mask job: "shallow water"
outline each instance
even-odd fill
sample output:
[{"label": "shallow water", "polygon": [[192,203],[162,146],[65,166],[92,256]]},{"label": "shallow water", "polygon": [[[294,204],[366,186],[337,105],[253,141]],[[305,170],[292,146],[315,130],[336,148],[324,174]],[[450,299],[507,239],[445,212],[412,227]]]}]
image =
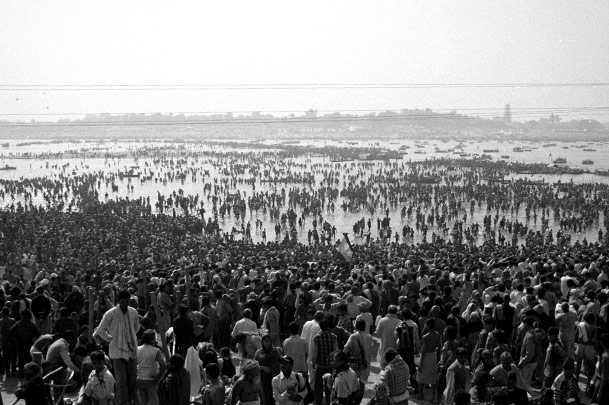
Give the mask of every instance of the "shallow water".
[{"label": "shallow water", "polygon": [[[549,156],[566,158],[570,166],[581,167],[577,162],[584,159],[594,159],[594,165],[589,169],[609,169],[609,143],[558,143],[554,146],[546,146],[542,143],[500,142],[414,141],[363,142],[359,141],[325,141],[300,140],[297,144],[303,145],[364,146],[379,146],[406,152],[402,161],[418,161],[430,158],[458,157],[457,152],[472,154],[490,154],[496,161],[503,155],[510,155],[509,160],[529,163],[548,162]],[[147,146],[167,146],[171,143],[114,142],[108,143],[51,143],[17,146],[14,141],[9,141],[11,146],[0,149],[0,166],[15,166],[16,170],[0,171],[0,179],[13,179],[43,177],[54,179],[93,172],[117,173],[126,171],[132,166],[139,166],[141,172],[147,162],[157,178],[180,170],[164,165],[154,166],[151,159],[118,158],[110,159],[99,158],[19,159],[12,157],[25,153],[50,153],[70,151],[95,150],[113,152],[126,152]],[[183,180],[159,182],[127,178],[114,180],[114,185],[118,187],[117,191],[112,191],[112,184],[102,183],[98,189],[101,200],[127,196],[131,199],[149,197],[153,208],[159,192],[166,196],[181,189],[185,195],[198,195],[207,212],[206,217],[211,216],[211,194],[202,192],[204,184],[232,178],[221,173],[217,161],[213,163],[202,157],[198,162],[191,158],[183,167],[201,168],[195,180],[189,175]],[[385,215],[385,207],[380,207],[374,212],[359,210],[354,212],[344,211],[341,207],[343,199],[339,197],[333,210],[326,208],[322,218],[337,227],[337,236],[344,232],[352,233],[353,224],[363,217],[372,219],[372,236],[377,237],[376,219]],[[234,226],[238,228],[250,221],[254,241],[261,241],[261,233],[254,228],[256,219],[261,220],[269,241],[275,239],[274,222],[267,213],[247,210],[245,218],[236,218],[231,213],[219,219],[221,228],[228,233]],[[542,179],[546,182],[602,183],[609,184],[609,178],[591,174],[577,175],[512,175],[513,178]],[[315,172],[316,185],[255,183],[255,191],[281,192],[282,188],[287,192],[291,187],[316,191],[324,177],[321,172]],[[414,228],[414,218],[401,218],[400,207],[388,210],[393,232],[401,233],[402,226],[407,224]],[[221,146],[206,146],[194,144],[181,145],[192,153],[213,149],[219,151],[248,151]],[[597,226],[572,235],[574,239],[597,240],[598,230]],[[308,171],[312,164],[329,164],[329,158],[315,157],[294,159],[295,163],[306,163]],[[238,183],[226,191],[242,193],[249,197],[254,191],[254,185]],[[489,214],[484,203],[471,217],[468,210],[468,224],[473,221],[482,223],[483,216]],[[308,216],[305,228],[298,228],[299,240],[306,241],[312,218]],[[0,198],[0,205],[5,206],[24,200],[22,196]],[[344,175],[354,168],[350,162],[342,165],[332,165]],[[519,213],[505,218],[526,222],[524,208]],[[384,167],[380,161],[368,169],[369,174]],[[528,152],[513,152],[514,147],[526,147],[534,150]],[[39,195],[33,198],[33,204],[45,204],[43,197]],[[534,224],[532,219],[528,225],[534,229],[541,229],[541,220]],[[558,228],[550,217],[550,227],[555,233]],[[438,230],[432,227],[427,234],[429,241],[433,232]],[[272,169],[280,164],[271,162],[267,168]],[[416,232],[414,240],[421,241],[421,234]],[[273,142],[265,141],[269,148],[273,148]],[[282,213],[288,209],[287,202],[282,208]],[[302,169],[294,169],[294,173],[303,173]],[[203,176],[203,170],[209,171],[209,176]],[[597,149],[586,153],[584,148]],[[240,178],[249,178],[248,171]],[[341,188],[343,183],[342,179],[336,187]],[[496,148],[498,152],[483,151]],[[360,240],[352,236],[356,244]]]}]

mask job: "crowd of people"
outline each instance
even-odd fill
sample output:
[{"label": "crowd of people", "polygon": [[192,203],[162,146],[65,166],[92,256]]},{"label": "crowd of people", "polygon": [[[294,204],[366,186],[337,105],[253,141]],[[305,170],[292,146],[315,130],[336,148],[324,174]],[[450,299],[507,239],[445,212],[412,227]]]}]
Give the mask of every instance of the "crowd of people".
[{"label": "crowd of people", "polygon": [[[609,250],[607,234],[609,187],[599,184],[497,182],[498,173],[487,167],[429,167],[429,162],[409,169],[400,164],[354,163],[268,163],[263,157],[214,157],[215,169],[178,169],[202,180],[204,193],[190,196],[179,190],[155,199],[104,196],[99,189],[116,181],[116,176],[100,172],[46,179],[1,180],[1,198],[16,199],[0,212],[0,268],[3,280],[0,288],[2,373],[23,380],[17,395],[29,405],[50,403],[43,375],[58,368],[72,371],[81,404],[246,404],[358,404],[365,398],[378,404],[406,404],[416,397],[447,404],[484,403],[502,404],[538,402],[568,404],[591,400],[601,403],[609,398]],[[346,245],[331,218],[341,212],[361,214]],[[272,178],[296,178],[296,169],[311,172],[316,181],[255,190]],[[241,238],[223,230],[223,215],[242,225]],[[265,221],[277,225],[275,238],[262,238]],[[580,231],[598,230],[598,240],[580,239]],[[244,167],[260,160],[253,183]],[[441,176],[441,184],[427,184],[422,177]],[[237,190],[245,183],[253,189],[247,193]],[[43,196],[44,203],[36,205],[36,196]],[[254,227],[246,220],[256,214]]]}]

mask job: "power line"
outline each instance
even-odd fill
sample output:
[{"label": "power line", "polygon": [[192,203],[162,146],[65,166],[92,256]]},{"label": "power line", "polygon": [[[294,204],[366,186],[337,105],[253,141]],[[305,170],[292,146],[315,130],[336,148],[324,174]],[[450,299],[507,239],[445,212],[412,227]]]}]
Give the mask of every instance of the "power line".
[{"label": "power line", "polygon": [[226,84],[182,84],[178,83],[170,84],[134,84],[120,83],[98,84],[74,84],[8,83],[0,84],[0,91],[164,91],[179,90],[184,91],[207,90],[309,90],[326,89],[330,90],[337,89],[420,89],[443,88],[533,88],[556,87],[609,87],[609,82],[519,82],[503,83],[499,82],[477,83],[411,83],[403,82],[375,83],[268,83],[256,84],[248,83]]}]

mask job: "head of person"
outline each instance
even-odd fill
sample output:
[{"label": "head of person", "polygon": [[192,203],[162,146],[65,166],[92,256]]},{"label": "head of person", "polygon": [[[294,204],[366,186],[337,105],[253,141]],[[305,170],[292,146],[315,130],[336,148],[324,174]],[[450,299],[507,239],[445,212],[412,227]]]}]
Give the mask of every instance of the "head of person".
[{"label": "head of person", "polygon": [[219,378],[220,374],[220,369],[217,363],[209,363],[205,368],[206,376],[211,380],[215,380]]},{"label": "head of person", "polygon": [[366,329],[366,323],[364,319],[357,319],[355,323],[355,329],[360,332],[364,332]]},{"label": "head of person", "polygon": [[117,298],[118,300],[118,304],[123,313],[127,312],[131,296],[128,290],[121,290],[118,294]]},{"label": "head of person", "polygon": [[256,385],[260,383],[260,368],[258,362],[254,360],[249,359],[243,364],[242,368],[243,378]]},{"label": "head of person", "polygon": [[548,330],[547,336],[550,343],[554,343],[558,341],[559,329],[558,327],[550,327]]},{"label": "head of person", "polygon": [[250,308],[245,308],[243,311],[243,318],[252,319],[252,312]]},{"label": "head of person", "polygon": [[510,353],[506,351],[504,351],[500,356],[499,361],[500,359],[500,363],[505,370],[511,370],[512,362],[512,357]]},{"label": "head of person", "polygon": [[491,351],[488,349],[484,349],[481,351],[480,358],[482,363],[488,366],[492,364],[493,363],[493,359]]},{"label": "head of person", "polygon": [[104,369],[106,366],[105,357],[104,352],[100,350],[95,350],[97,351],[92,352],[90,356],[91,362],[96,373],[101,373]]},{"label": "head of person", "polygon": [[291,322],[288,327],[288,328],[290,335],[299,335],[299,325],[295,322]]},{"label": "head of person", "polygon": [[293,364],[294,362],[292,358],[292,357],[285,355],[280,358],[280,369],[282,373],[286,378],[290,376],[292,372],[293,368]]},{"label": "head of person", "polygon": [[272,340],[270,335],[266,335],[262,337],[261,343],[263,350],[264,350],[268,351],[272,349]]},{"label": "head of person", "polygon": [[348,369],[349,365],[348,363],[349,359],[349,357],[345,352],[341,350],[334,353],[333,360],[334,367],[337,372],[339,372]]},{"label": "head of person", "polygon": [[156,334],[154,330],[152,329],[148,329],[143,332],[142,337],[142,344],[153,345],[155,345],[156,341]]},{"label": "head of person", "polygon": [[457,348],[456,353],[457,358],[461,364],[465,364],[467,362],[468,354],[466,349],[462,347],[458,347],[460,348]]},{"label": "head of person", "polygon": [[385,362],[388,364],[395,359],[398,355],[397,351],[394,349],[392,348],[387,350],[384,356]]},{"label": "head of person", "polygon": [[42,376],[42,369],[41,367],[38,363],[32,362],[25,364],[23,372],[24,378],[26,382],[32,381],[34,379],[40,376]]},{"label": "head of person", "polygon": [[177,354],[173,354],[169,359],[168,364],[168,369],[169,369],[173,371],[177,371],[184,367],[184,359],[181,355]]}]

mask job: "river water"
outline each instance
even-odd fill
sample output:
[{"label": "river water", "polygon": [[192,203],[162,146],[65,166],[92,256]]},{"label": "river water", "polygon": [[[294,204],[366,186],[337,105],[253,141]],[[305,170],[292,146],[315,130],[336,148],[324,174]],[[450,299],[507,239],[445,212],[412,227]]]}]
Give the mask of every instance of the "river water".
[{"label": "river water", "polygon": [[[557,158],[566,158],[568,166],[585,168],[591,170],[609,170],[609,142],[561,143],[509,142],[477,142],[467,141],[415,140],[368,142],[359,140],[347,141],[324,141],[303,139],[289,145],[299,145],[357,147],[375,146],[403,152],[403,162],[424,160],[429,158],[464,157],[487,154],[494,160],[505,160],[529,163],[548,163]],[[156,173],[154,177],[161,178],[177,171],[176,167],[154,166],[152,159],[120,158],[80,158],[77,153],[71,158],[23,158],[23,154],[55,153],[68,151],[89,153],[93,151],[117,153],[133,151],[145,147],[174,147],[178,145],[165,142],[53,142],[41,141],[19,146],[16,141],[0,141],[9,145],[0,148],[0,166],[14,166],[16,170],[0,170],[0,179],[14,179],[44,177],[50,179],[101,171],[116,173],[128,171],[131,166],[148,167]],[[167,177],[162,181],[142,181],[136,178],[115,179],[114,185],[101,183],[99,190],[100,200],[129,196],[130,200],[149,196],[153,207],[159,193],[167,196],[181,189],[185,195],[199,195],[209,216],[211,212],[211,195],[203,190],[203,184],[229,178],[221,173],[222,164],[205,159],[192,159],[182,166],[210,172],[208,176],[199,175],[195,178],[187,176],[183,179],[172,179]],[[325,210],[323,218],[336,227],[338,236],[343,232],[351,233],[353,224],[362,217],[373,219],[372,235],[376,237],[376,219],[385,215],[385,209],[377,209],[375,213],[359,211],[344,211],[340,206],[343,200],[339,197],[333,211]],[[261,220],[267,234],[267,239],[275,239],[274,222],[267,213],[247,210],[245,218],[236,218],[231,214],[219,219],[221,228],[228,232],[234,227],[240,229],[242,224],[251,223],[254,242],[261,239],[260,231],[255,232],[254,221]],[[514,175],[515,178],[542,179],[546,182],[602,183],[609,184],[609,178],[589,173],[580,175]],[[279,192],[293,188],[304,188],[312,192],[318,188],[323,176],[320,170],[315,173],[316,185],[255,183],[255,191]],[[224,152],[243,152],[248,151],[219,145],[182,144],[179,146],[195,153],[212,149]],[[314,165],[324,165],[335,168],[340,166],[330,164],[328,157],[309,157],[294,160],[307,166],[303,169],[295,169],[294,173],[304,173]],[[414,227],[413,219],[401,218],[399,207],[389,211],[393,230],[401,234],[401,227],[406,224]],[[254,191],[254,185],[238,182],[227,191],[240,193],[250,196]],[[572,235],[574,239],[596,240],[599,226]],[[484,204],[467,220],[482,223],[483,216],[488,213]],[[0,198],[0,206],[5,207],[24,199],[20,196],[7,196]],[[299,240],[306,241],[309,222],[305,227],[297,229]],[[339,168],[347,174],[350,170],[360,166],[344,162]],[[367,168],[370,173],[383,168],[383,162],[375,162],[374,166]],[[526,222],[523,209],[510,218]],[[283,162],[267,162],[266,169],[271,170]],[[39,195],[33,198],[34,204],[45,204],[43,197]],[[541,220],[535,224],[531,221],[528,226],[534,229],[541,229]],[[275,141],[264,141],[269,150],[274,149]],[[594,161],[590,166],[581,163],[586,159]],[[556,231],[557,227],[550,217],[550,227]],[[523,148],[526,152],[515,152],[513,148]],[[419,241],[422,235],[416,234],[414,240]],[[438,231],[430,227],[428,239],[433,231]]]}]

